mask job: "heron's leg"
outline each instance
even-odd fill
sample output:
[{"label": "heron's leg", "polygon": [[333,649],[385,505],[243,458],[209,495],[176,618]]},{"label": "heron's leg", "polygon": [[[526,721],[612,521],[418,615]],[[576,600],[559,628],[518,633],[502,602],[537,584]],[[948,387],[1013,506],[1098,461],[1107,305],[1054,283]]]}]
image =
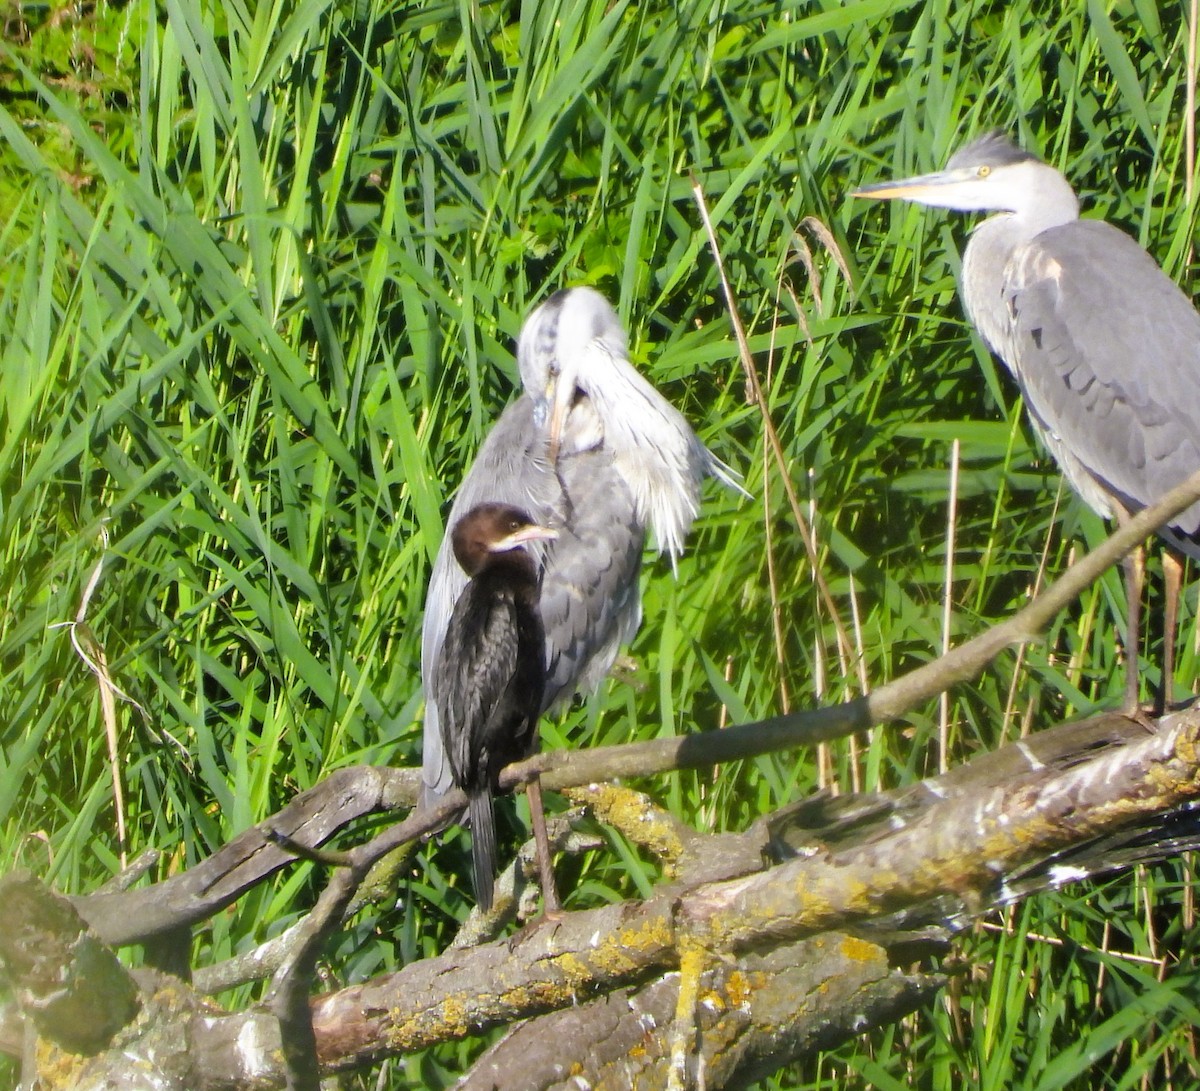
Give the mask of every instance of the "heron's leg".
[{"label": "heron's leg", "polygon": [[[1145,547],[1140,544],[1123,558],[1122,563],[1127,595],[1126,665],[1124,713],[1140,723],[1145,721],[1140,708],[1139,650],[1141,601],[1145,575]],[[1130,518],[1130,513],[1115,501],[1113,505],[1119,526],[1124,526]]]},{"label": "heron's leg", "polygon": [[1171,549],[1164,549],[1162,557],[1165,601],[1164,608],[1164,644],[1162,660],[1162,678],[1155,710],[1156,715],[1161,715],[1170,708],[1173,694],[1175,655],[1175,645],[1179,599],[1182,583],[1183,561]]},{"label": "heron's leg", "polygon": [[1125,711],[1131,715],[1138,714],[1140,707],[1140,671],[1139,662],[1141,602],[1145,575],[1145,550],[1140,544],[1125,557],[1123,563],[1127,588],[1127,610]]},{"label": "heron's leg", "polygon": [[526,784],[526,789],[535,841],[543,898],[544,912],[548,915],[557,914],[561,909],[561,903],[558,896],[552,867],[551,852],[546,827],[540,782],[540,777],[535,777]]}]

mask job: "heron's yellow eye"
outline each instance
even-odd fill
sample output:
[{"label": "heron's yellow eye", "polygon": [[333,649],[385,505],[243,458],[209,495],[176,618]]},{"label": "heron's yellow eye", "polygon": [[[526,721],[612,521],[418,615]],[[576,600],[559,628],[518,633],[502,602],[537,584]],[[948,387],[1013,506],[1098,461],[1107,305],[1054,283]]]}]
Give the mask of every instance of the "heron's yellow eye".
[{"label": "heron's yellow eye", "polygon": [[985,178],[989,176],[991,172],[991,167],[985,164],[978,167],[977,172],[977,177],[981,178]]}]

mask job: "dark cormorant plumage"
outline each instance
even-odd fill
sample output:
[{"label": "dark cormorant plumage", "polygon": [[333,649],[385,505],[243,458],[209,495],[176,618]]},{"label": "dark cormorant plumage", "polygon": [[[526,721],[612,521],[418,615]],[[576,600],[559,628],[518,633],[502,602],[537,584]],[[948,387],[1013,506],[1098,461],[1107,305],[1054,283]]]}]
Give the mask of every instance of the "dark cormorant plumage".
[{"label": "dark cormorant plumage", "polygon": [[454,607],[437,660],[432,689],[439,715],[440,733],[455,784],[468,794],[475,892],[479,906],[486,911],[492,905],[496,855],[493,796],[502,767],[527,757],[535,750],[546,676],[545,635],[539,609],[539,577],[535,562],[524,544],[556,537],[556,531],[536,524],[527,513],[509,504],[486,503],[475,506],[451,528],[454,556],[470,580]]}]

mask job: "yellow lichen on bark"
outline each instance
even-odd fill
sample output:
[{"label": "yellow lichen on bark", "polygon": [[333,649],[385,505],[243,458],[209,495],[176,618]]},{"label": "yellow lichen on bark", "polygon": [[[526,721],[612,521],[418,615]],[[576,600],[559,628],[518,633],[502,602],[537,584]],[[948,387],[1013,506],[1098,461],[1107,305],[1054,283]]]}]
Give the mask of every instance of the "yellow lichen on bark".
[{"label": "yellow lichen on bark", "polygon": [[725,990],[728,1006],[735,1009],[740,1008],[750,1000],[754,991],[754,986],[749,975],[745,971],[735,969],[729,974],[725,984]]},{"label": "yellow lichen on bark", "polygon": [[564,794],[574,801],[587,805],[599,821],[616,829],[650,853],[670,870],[680,860],[685,848],[677,825],[668,813],[657,808],[645,795],[616,784],[594,784],[581,788],[569,790]]},{"label": "yellow lichen on bark", "polygon": [[886,958],[885,952],[877,945],[855,937],[846,935],[841,937],[840,951],[847,959],[855,962],[864,963]]},{"label": "yellow lichen on bark", "polygon": [[449,1031],[456,1037],[465,1035],[471,1027],[468,1017],[468,1006],[459,997],[449,997],[441,1006],[442,1021]]}]

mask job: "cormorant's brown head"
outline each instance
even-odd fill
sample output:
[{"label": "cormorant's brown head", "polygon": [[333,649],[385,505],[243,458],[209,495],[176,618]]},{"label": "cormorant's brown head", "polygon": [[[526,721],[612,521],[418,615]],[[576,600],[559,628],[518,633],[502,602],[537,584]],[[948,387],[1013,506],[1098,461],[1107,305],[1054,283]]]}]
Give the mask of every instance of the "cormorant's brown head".
[{"label": "cormorant's brown head", "polygon": [[460,518],[450,532],[455,558],[466,573],[473,577],[503,555],[522,548],[527,542],[557,538],[557,532],[551,528],[537,524],[528,513],[512,505],[490,502],[477,505]]}]

